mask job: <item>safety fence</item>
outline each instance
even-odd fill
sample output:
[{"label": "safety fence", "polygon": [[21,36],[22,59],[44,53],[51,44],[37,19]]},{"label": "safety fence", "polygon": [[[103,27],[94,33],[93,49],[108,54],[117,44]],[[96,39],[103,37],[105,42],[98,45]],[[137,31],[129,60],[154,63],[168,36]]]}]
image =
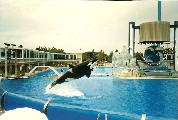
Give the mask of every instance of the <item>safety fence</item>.
[{"label": "safety fence", "polygon": [[24,96],[8,92],[0,89],[0,96],[1,109],[6,110],[4,111],[12,110],[18,108],[28,107],[29,108],[35,109],[42,112],[43,113],[48,117],[48,120],[140,120],[140,116],[134,116],[134,117],[115,114],[103,113],[98,112],[94,110],[90,110],[86,109],[80,107],[67,105],[59,104],[52,103],[52,101],[45,101],[37,99]]}]

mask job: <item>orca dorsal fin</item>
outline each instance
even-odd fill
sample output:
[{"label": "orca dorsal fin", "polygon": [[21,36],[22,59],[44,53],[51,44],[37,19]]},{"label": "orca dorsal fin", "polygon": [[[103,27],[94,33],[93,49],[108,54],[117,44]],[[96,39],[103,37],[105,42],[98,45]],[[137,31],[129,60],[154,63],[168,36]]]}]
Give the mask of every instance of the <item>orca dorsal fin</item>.
[{"label": "orca dorsal fin", "polygon": [[70,64],[69,63],[69,68],[74,68],[74,66]]}]

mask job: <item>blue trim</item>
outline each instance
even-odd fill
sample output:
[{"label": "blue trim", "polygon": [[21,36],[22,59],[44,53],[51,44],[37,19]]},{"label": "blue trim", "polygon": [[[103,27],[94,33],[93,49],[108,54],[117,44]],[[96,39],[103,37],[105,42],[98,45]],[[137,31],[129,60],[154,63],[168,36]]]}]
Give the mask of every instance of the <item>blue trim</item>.
[{"label": "blue trim", "polygon": [[161,21],[161,0],[158,0],[158,21]]},{"label": "blue trim", "polygon": [[[46,112],[47,114],[48,120],[86,120],[96,120],[97,116],[98,118],[98,112],[94,110],[86,109],[80,107],[74,106],[64,105],[60,104],[56,104],[52,103],[54,104],[49,104],[48,108]],[[13,110],[13,109],[26,107],[30,108],[35,109],[42,112],[42,111],[44,107],[45,101],[43,101],[36,99],[12,93],[8,93],[5,95],[4,102],[4,109],[5,111],[9,110]],[[140,119],[140,116],[133,116],[121,114],[113,113],[102,112],[104,113],[100,113],[100,119],[103,120],[105,119],[105,115],[106,113],[108,115],[108,119],[113,120],[136,120]]]}]

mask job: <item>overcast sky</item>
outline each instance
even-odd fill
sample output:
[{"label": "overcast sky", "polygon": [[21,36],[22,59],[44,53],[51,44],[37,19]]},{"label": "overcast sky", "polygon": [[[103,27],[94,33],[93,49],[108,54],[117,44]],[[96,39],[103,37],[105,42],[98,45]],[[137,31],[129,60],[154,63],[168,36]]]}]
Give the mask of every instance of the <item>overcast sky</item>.
[{"label": "overcast sky", "polygon": [[[96,51],[103,50],[108,53],[117,49],[121,50],[123,45],[127,45],[128,39],[128,25],[129,21],[135,21],[137,26],[141,23],[151,21],[157,21],[157,1],[151,2],[143,2],[137,1],[132,2],[104,1],[82,1],[70,0],[66,1],[56,0],[0,0],[0,46],[4,48],[4,42],[8,43],[12,43],[18,45],[22,45],[26,48],[34,49],[39,46],[54,47],[61,49],[63,49],[67,52],[77,52],[81,49],[83,51],[92,51],[93,48]],[[162,4],[162,20],[169,21],[172,25],[174,21],[178,20],[178,1],[163,1]]]}]

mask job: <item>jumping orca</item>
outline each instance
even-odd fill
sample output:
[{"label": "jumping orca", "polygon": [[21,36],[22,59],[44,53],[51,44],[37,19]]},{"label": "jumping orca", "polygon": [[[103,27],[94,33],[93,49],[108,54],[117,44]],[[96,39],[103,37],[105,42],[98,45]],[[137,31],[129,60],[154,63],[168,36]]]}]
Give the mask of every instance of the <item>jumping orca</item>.
[{"label": "jumping orca", "polygon": [[94,60],[88,60],[76,66],[70,65],[69,66],[69,70],[58,79],[52,82],[50,88],[51,88],[57,84],[62,84],[60,83],[66,82],[64,81],[68,78],[72,78],[77,79],[84,76],[85,75],[89,78],[91,74],[91,71],[93,71],[93,68],[96,64],[97,59],[92,59]]}]

